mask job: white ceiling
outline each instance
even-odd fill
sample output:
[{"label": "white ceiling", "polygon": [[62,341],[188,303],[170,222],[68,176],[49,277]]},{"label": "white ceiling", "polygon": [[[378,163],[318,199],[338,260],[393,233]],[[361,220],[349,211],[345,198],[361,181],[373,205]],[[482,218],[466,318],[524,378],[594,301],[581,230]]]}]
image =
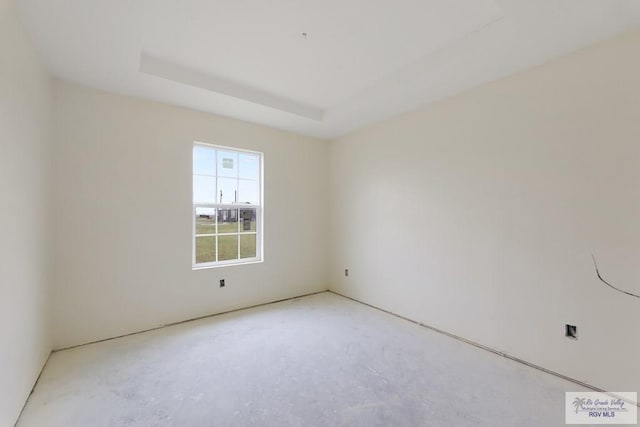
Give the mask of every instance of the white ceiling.
[{"label": "white ceiling", "polygon": [[54,76],[98,88],[197,109],[323,138],[333,138],[373,122],[406,111],[543,62],[640,25],[640,0],[183,0],[17,0],[23,20]]}]

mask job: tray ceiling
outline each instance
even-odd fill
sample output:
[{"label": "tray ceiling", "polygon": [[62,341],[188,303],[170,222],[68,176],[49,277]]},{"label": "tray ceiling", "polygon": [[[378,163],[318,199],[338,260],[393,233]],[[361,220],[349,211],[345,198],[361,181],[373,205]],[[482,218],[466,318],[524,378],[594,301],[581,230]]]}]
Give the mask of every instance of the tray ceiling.
[{"label": "tray ceiling", "polygon": [[640,25],[640,6],[636,0],[500,0],[329,0],[319,1],[297,0],[81,0],[19,0],[18,5],[28,29],[54,76],[105,90],[137,96],[224,115],[323,138],[336,137],[370,123],[403,112],[540,63]]}]

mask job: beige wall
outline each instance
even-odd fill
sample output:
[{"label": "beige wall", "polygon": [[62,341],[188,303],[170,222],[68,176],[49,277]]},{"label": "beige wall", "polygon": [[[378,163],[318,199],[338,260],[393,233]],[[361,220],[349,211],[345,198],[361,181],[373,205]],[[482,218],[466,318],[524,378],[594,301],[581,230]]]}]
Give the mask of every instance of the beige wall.
[{"label": "beige wall", "polygon": [[[55,157],[56,243],[55,250],[56,282],[54,347],[59,348],[115,336],[187,319],[326,289],[327,167],[328,146],[326,142],[235,120],[143,100],[111,94],[56,80],[54,93],[56,150]],[[265,224],[264,263],[191,271],[192,195],[192,145],[194,140],[264,152]],[[227,280],[223,290],[217,285],[221,277]]]},{"label": "beige wall", "polygon": [[50,243],[48,175],[50,171],[50,116],[51,102],[50,79],[37,57],[17,18],[14,1],[0,0],[0,195],[2,202],[0,213],[0,426],[13,425],[51,349],[49,322]]},{"label": "beige wall", "polygon": [[[640,300],[607,289],[596,277],[590,254],[597,256],[603,275],[618,286],[640,293],[640,41],[640,32],[636,32],[357,132],[330,144],[331,242],[331,289],[352,297],[499,350],[582,381],[613,391],[640,391],[640,338]],[[579,341],[571,341],[563,336],[566,322],[578,325]],[[344,278],[343,268],[350,268],[350,277]]]}]

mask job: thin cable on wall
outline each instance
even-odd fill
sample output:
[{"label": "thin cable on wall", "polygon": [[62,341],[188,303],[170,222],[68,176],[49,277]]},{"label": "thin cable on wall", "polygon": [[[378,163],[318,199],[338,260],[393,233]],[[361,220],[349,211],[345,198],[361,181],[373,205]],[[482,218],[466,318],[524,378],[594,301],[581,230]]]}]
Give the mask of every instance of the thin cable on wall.
[{"label": "thin cable on wall", "polygon": [[600,280],[602,282],[611,288],[617,291],[630,296],[640,299],[640,295],[635,294],[618,288],[614,286],[605,280],[601,275],[598,268],[596,260],[594,255],[592,253],[592,257],[595,269],[597,276]]}]

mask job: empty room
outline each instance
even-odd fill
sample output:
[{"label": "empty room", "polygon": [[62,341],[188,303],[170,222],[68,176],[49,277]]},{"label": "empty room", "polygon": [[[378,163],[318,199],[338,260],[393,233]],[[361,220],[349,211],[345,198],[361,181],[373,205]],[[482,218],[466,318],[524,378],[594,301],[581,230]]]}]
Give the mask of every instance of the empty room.
[{"label": "empty room", "polygon": [[640,385],[640,41],[640,0],[0,0],[0,423],[0,427],[437,426],[531,427],[637,425]]}]

